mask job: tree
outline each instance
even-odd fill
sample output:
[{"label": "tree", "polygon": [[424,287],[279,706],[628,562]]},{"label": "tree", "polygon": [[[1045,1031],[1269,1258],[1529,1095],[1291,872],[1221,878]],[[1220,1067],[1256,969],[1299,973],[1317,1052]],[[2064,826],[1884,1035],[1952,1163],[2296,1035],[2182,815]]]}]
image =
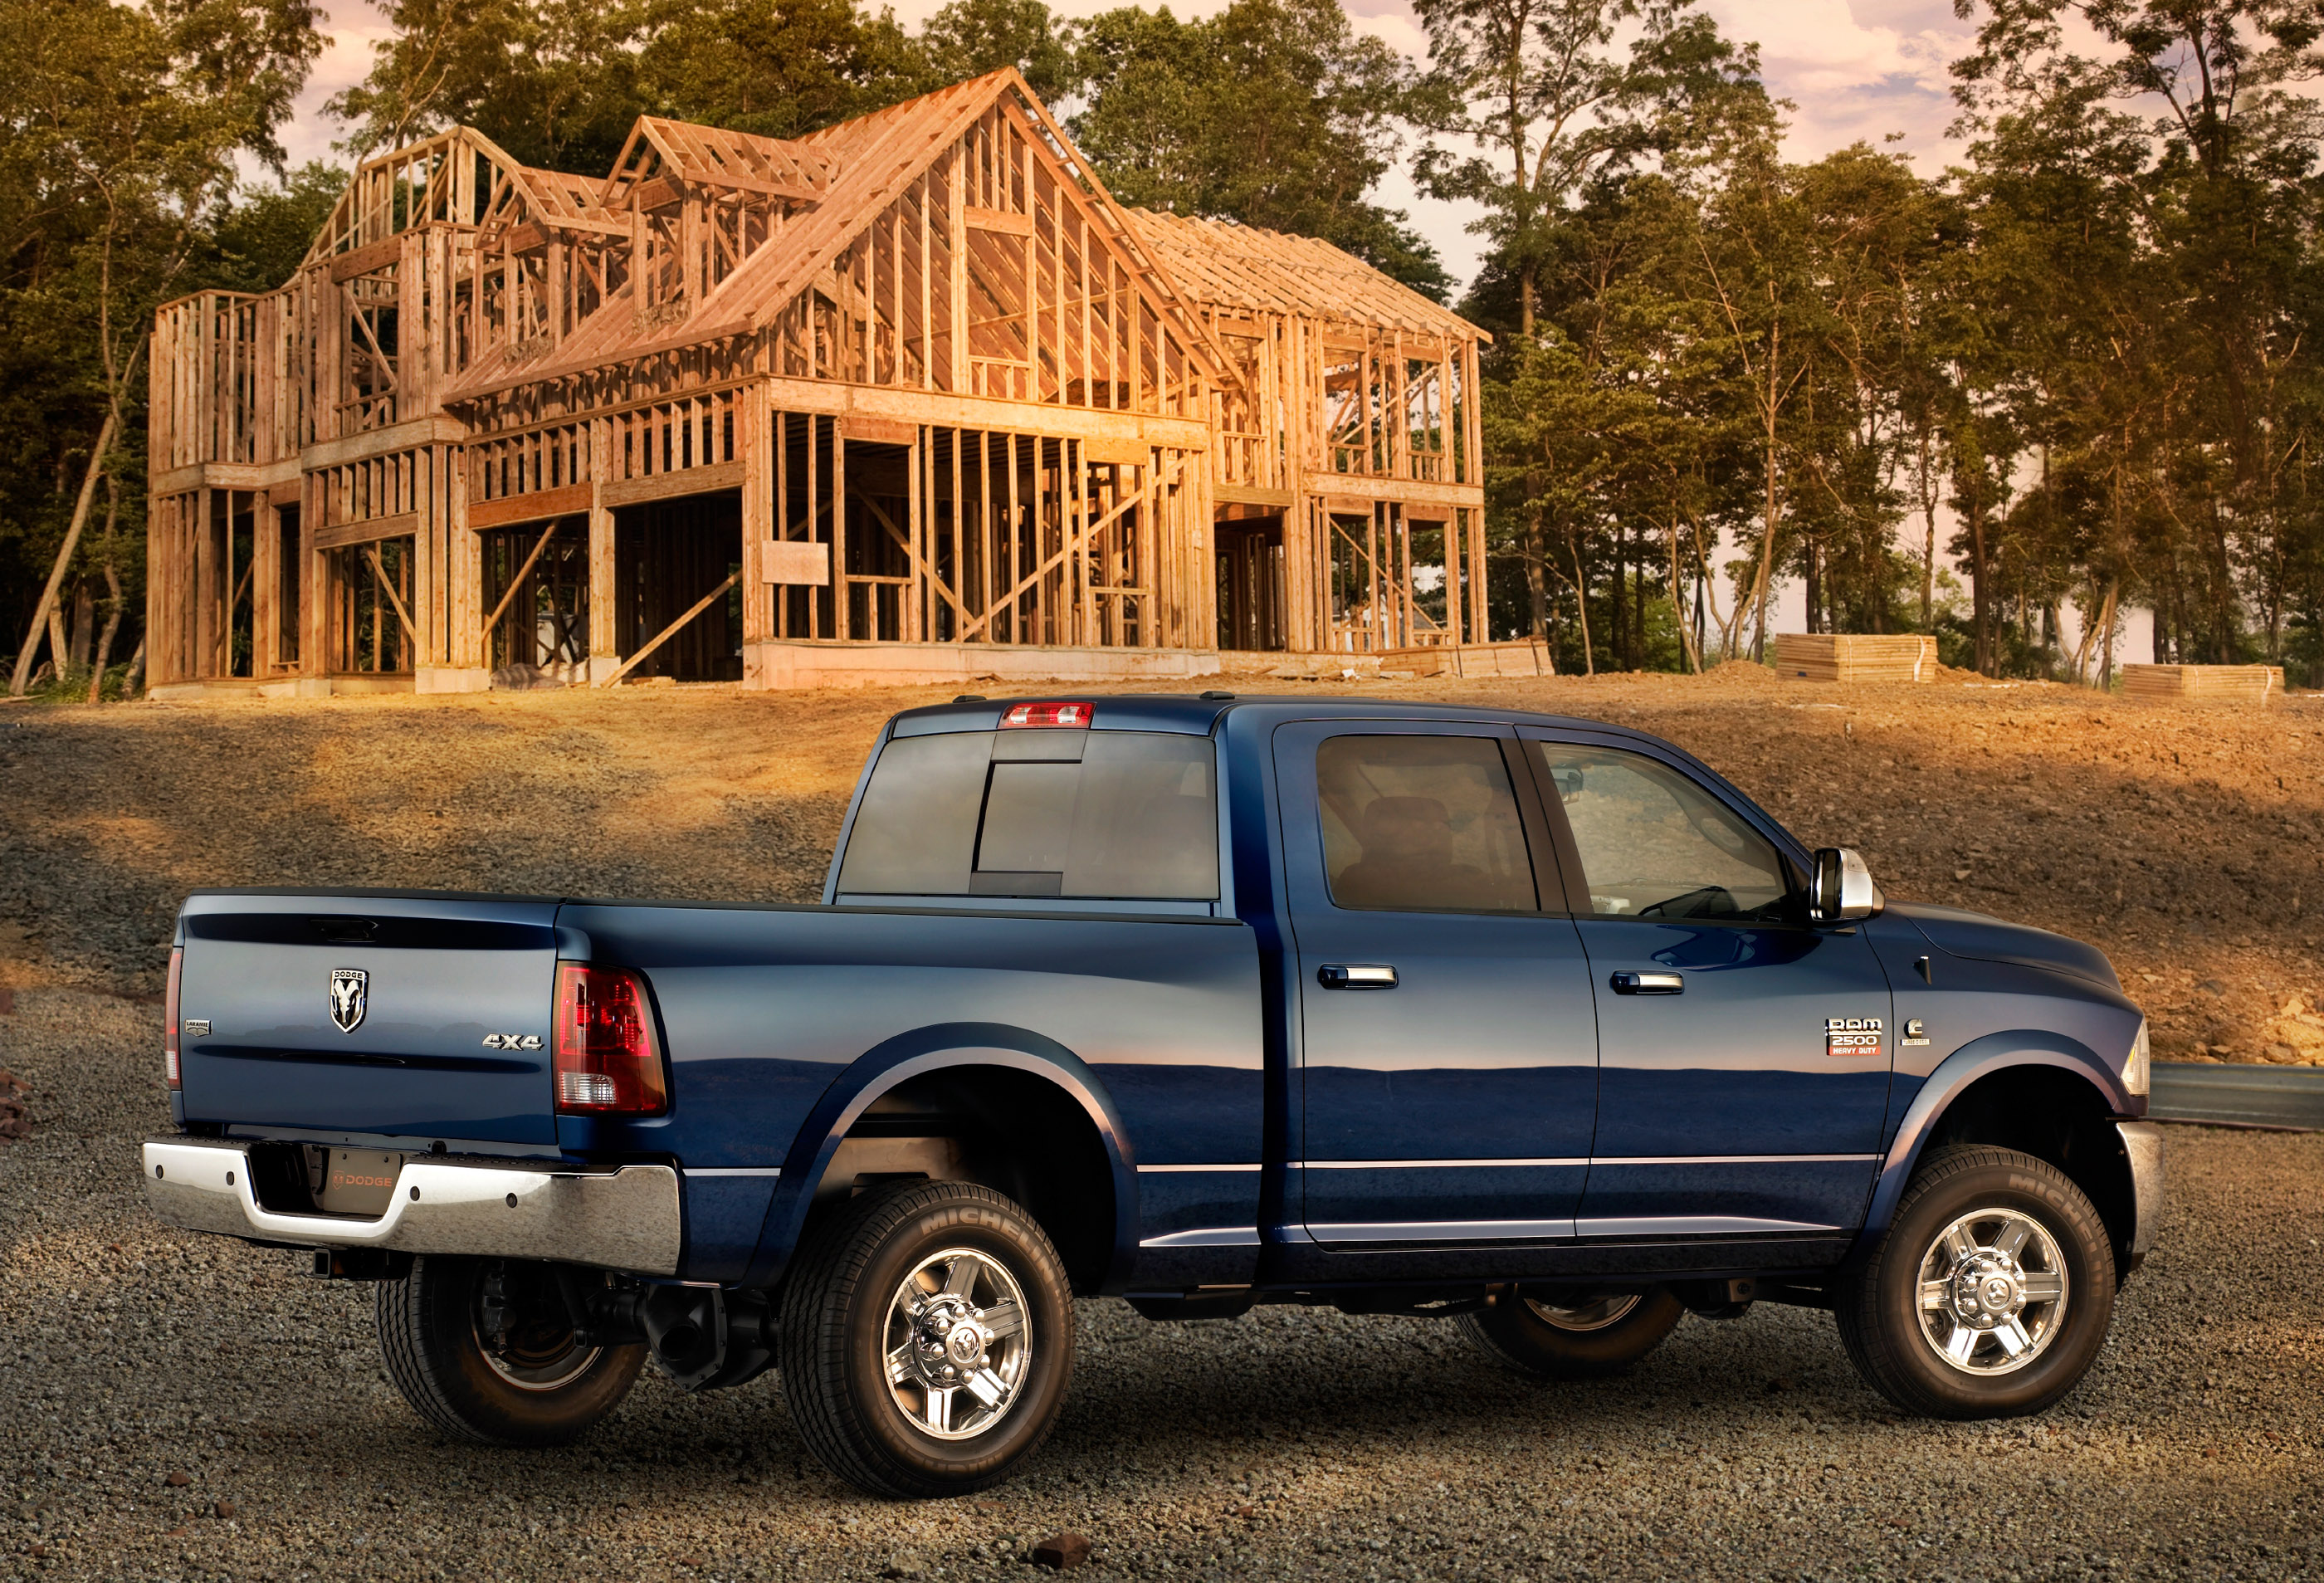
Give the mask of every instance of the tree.
[{"label": "tree", "polygon": [[1076,29],[1076,70],[1091,89],[1090,102],[1069,124],[1078,143],[1123,202],[1322,237],[1441,301],[1451,285],[1435,254],[1397,212],[1367,197],[1399,153],[1397,118],[1409,105],[1409,72],[1384,42],[1356,34],[1336,0],[1234,0],[1204,22],[1181,23],[1168,11],[1131,7],[1099,14]]},{"label": "tree", "polygon": [[1056,26],[1048,8],[1038,0],[952,0],[925,23],[919,41],[931,79],[938,84],[962,80],[1005,67],[1015,67],[1044,102],[1054,103],[1079,93],[1083,86],[1081,68],[1068,36]]},{"label": "tree", "polygon": [[[1431,197],[1480,202],[1489,212],[1475,227],[1516,278],[1520,333],[1531,334],[1538,293],[1538,271],[1566,205],[1590,181],[1652,154],[1674,153],[1701,142],[1703,123],[1733,113],[1730,99],[1759,99],[1755,51],[1729,45],[1708,18],[1688,11],[1692,0],[1416,0],[1430,41],[1431,66],[1425,93],[1415,105],[1432,132],[1454,142],[1424,146],[1416,165],[1416,179]],[[1625,50],[1615,45],[1626,30],[1634,34]]]},{"label": "tree", "polygon": [[923,54],[887,12],[868,15],[850,0],[724,0],[699,7],[686,0],[659,0],[639,64],[645,96],[655,113],[762,135],[793,138],[932,88]]},{"label": "tree", "polygon": [[[67,642],[56,613],[103,479],[117,521],[122,440],[136,420],[138,376],[153,306],[180,284],[201,245],[207,215],[233,190],[238,155],[280,162],[276,133],[320,47],[317,13],[300,0],[193,0],[146,6],[57,0],[0,0],[0,120],[11,132],[0,143],[0,256],[8,261],[0,316],[32,332],[10,359],[39,364],[51,409],[41,418],[56,486],[45,507],[11,499],[12,527],[36,541],[59,529],[49,574],[31,611],[10,683],[13,694],[25,691],[35,652],[45,636],[61,674],[78,645]],[[108,529],[102,544],[116,616],[121,606],[117,536]],[[63,480],[76,469],[79,482],[68,497]]]},{"label": "tree", "polygon": [[644,108],[637,51],[650,22],[644,0],[392,0],[384,8],[393,31],[374,45],[374,65],[363,82],[333,97],[326,110],[351,128],[346,146],[358,155],[400,147],[447,125],[463,124],[484,134],[520,162],[544,168],[590,171],[610,166],[637,115]]}]

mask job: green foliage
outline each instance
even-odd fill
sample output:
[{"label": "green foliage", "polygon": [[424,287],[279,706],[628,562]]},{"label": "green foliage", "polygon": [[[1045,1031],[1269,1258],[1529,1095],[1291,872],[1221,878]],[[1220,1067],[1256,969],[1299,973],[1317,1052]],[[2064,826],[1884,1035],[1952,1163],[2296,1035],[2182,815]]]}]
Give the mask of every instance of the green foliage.
[{"label": "green foliage", "polygon": [[937,83],[959,81],[1005,67],[1014,66],[1045,103],[1054,104],[1079,93],[1084,86],[1083,67],[1067,33],[1057,26],[1042,0],[951,0],[924,26],[919,42],[927,56],[928,75]]},{"label": "green foliage", "polygon": [[1367,197],[1398,152],[1398,120],[1413,105],[1411,75],[1392,50],[1377,39],[1355,34],[1338,0],[1236,0],[1204,22],[1179,22],[1167,7],[1152,12],[1132,7],[1101,14],[1076,28],[1076,70],[1093,88],[1088,105],[1070,121],[1074,136],[1120,199],[1128,203],[1322,237],[1441,301],[1452,285],[1433,249],[1410,228],[1406,214],[1374,204]]},{"label": "green foliage", "polygon": [[[2324,72],[2324,19],[2276,0],[1993,0],[1978,11],[1977,50],[1954,68],[1971,162],[1935,181],[1862,144],[1802,166],[1776,154],[1777,106],[1752,98],[1748,50],[1729,49],[1683,11],[1616,0],[1425,0],[1439,80],[1457,90],[1443,125],[1499,149],[1499,163],[1427,154],[1423,175],[1488,204],[1495,253],[1471,292],[1469,311],[1504,334],[1486,389],[1490,530],[1501,564],[1526,579],[1530,625],[1600,664],[1639,662],[1655,600],[1702,610],[1706,657],[1757,650],[1757,592],[1776,574],[1804,583],[1811,630],[1937,631],[1947,659],[2000,674],[2101,676],[2125,607],[2154,611],[2156,660],[2285,662],[2324,681],[2324,431],[2316,153],[2324,109],[2297,86]],[[1965,568],[1966,597],[1950,588],[1941,551]],[[1650,46],[1684,69],[1644,69]]]},{"label": "green foliage", "polygon": [[793,138],[930,88],[925,59],[890,14],[867,15],[848,0],[723,0],[714,5],[673,4],[656,23],[641,60],[646,91],[658,114],[764,135]]},{"label": "green foliage", "polygon": [[[65,569],[64,597],[78,618],[68,638],[76,653],[88,649],[88,622],[103,623],[118,579],[124,607],[139,596],[143,540],[142,414],[144,342],[154,306],[200,283],[216,250],[209,224],[234,190],[240,160],[279,164],[277,134],[319,48],[318,14],[299,0],[155,0],[144,5],[72,0],[0,0],[0,423],[6,466],[0,467],[0,646],[13,663],[69,529],[84,482],[97,474],[93,515]],[[95,455],[109,418],[115,441]]]},{"label": "green foliage", "polygon": [[292,278],[346,186],[346,171],[316,161],[289,173],[279,186],[244,190],[237,201],[221,207],[208,232],[208,255],[202,284],[224,289],[256,292],[274,290]]}]

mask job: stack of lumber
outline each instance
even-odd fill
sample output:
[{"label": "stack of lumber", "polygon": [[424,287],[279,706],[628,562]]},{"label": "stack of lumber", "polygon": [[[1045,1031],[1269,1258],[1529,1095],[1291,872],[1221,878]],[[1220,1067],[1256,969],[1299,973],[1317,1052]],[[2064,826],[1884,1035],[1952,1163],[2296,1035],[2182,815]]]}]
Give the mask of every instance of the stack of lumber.
[{"label": "stack of lumber", "polygon": [[2264,665],[2196,665],[2131,663],[2122,667],[2126,697],[2157,699],[2198,699],[2219,701],[2261,702],[2284,690],[2282,668]]},{"label": "stack of lumber", "polygon": [[1545,676],[1554,673],[1547,646],[1536,639],[1518,640],[1487,643],[1425,645],[1380,651],[1379,658],[1383,673],[1393,671],[1415,676]]},{"label": "stack of lumber", "polygon": [[1923,682],[1933,680],[1937,668],[1936,638],[1923,635],[1781,634],[1775,639],[1775,666],[1784,676],[1829,681]]}]

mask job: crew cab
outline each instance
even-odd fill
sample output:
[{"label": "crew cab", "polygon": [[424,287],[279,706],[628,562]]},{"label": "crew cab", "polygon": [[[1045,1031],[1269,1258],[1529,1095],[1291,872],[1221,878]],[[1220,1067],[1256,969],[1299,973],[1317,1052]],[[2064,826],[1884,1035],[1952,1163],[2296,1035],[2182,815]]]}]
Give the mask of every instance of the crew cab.
[{"label": "crew cab", "polygon": [[168,1224],[311,1253],[317,1275],[373,1281],[386,1370],[420,1414],[450,1434],[505,1445],[569,1440],[612,1412],[649,1362],[687,1390],[729,1387],[778,1366],[803,1438],[844,1478],[892,1496],[952,1495],[1003,1478],[1048,1432],[1072,1372],[1074,1296],[1117,1295],[1153,1319],[1237,1315],[1266,1302],[1449,1318],[1503,1364],[1540,1376],[1589,1378],[1636,1365],[1688,1313],[1731,1320],[1761,1301],[1827,1309],[1868,1385],[1915,1413],[1969,1418],[2040,1411],[2082,1378],[2162,1213],[2162,1145],[2146,1111],[2146,1025],[2100,951],[1964,911],[1886,901],[1853,851],[1809,849],[1707,765],[1656,737],[1600,723],[1462,706],[1210,694],[957,702],[898,714],[875,742],[845,818],[821,905],[770,906],[396,892],[208,891],[184,903],[171,966],[165,1057],[175,1134],[143,1148],[150,1204]]}]

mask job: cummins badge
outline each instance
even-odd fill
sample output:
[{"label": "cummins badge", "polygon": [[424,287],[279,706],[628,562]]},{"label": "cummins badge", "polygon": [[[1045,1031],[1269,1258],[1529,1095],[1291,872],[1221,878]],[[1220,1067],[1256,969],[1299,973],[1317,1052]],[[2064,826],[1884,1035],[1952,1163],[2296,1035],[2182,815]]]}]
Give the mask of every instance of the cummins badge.
[{"label": "cummins badge", "polygon": [[1883,1022],[1878,1018],[1827,1018],[1825,1024],[1826,1052],[1829,1057],[1877,1058],[1881,1054]]},{"label": "cummins badge", "polygon": [[331,972],[329,989],[332,1021],[344,1032],[351,1032],[363,1023],[367,1010],[367,971],[363,969],[336,969]]}]

